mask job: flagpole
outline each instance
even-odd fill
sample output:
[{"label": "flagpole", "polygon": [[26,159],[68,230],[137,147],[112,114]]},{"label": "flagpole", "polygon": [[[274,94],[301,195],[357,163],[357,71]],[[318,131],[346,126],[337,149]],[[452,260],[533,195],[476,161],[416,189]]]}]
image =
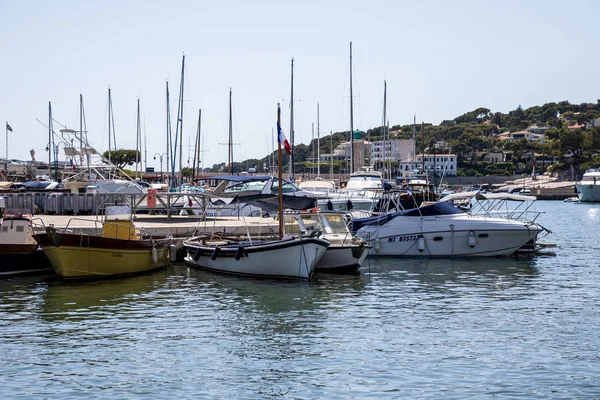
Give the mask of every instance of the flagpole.
[{"label": "flagpole", "polygon": [[6,147],[5,152],[6,156],[6,160],[8,160],[8,122],[6,121],[5,125],[6,143]]},{"label": "flagpole", "polygon": [[[282,140],[278,139],[278,201],[279,223],[279,239],[281,240],[283,237],[283,211],[282,188],[282,162],[281,145],[281,141]],[[277,118],[278,138],[280,137],[279,133],[280,129],[280,105],[278,102],[277,107]]]}]

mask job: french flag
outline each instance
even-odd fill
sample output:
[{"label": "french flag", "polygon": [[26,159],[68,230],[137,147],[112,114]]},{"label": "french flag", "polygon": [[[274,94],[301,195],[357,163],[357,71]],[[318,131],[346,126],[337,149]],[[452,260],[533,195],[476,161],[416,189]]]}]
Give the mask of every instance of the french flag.
[{"label": "french flag", "polygon": [[284,133],[279,124],[278,125],[278,142],[282,144],[288,154],[290,155],[292,154],[292,150],[290,145]]}]

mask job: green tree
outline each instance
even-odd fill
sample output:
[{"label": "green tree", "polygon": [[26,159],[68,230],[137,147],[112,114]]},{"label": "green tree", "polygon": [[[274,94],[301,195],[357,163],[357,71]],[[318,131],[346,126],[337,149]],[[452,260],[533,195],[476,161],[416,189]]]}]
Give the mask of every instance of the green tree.
[{"label": "green tree", "polygon": [[141,153],[136,150],[127,150],[121,149],[110,152],[110,158],[109,155],[109,151],[104,151],[103,156],[108,159],[119,168],[123,168],[127,165],[133,165],[136,161],[136,157],[139,162],[143,161],[142,160]]}]

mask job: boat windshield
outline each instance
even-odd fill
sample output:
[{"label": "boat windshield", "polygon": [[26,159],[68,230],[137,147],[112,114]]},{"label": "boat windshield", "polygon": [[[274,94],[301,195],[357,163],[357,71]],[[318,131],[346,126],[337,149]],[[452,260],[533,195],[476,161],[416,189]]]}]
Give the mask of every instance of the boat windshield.
[{"label": "boat windshield", "polygon": [[[298,186],[293,183],[289,181],[284,181],[284,183],[282,187],[282,193],[287,193],[299,191],[301,190]],[[278,180],[274,180],[271,190],[272,193],[277,194],[278,192]]]},{"label": "boat windshield", "polygon": [[333,233],[341,233],[343,234],[348,233],[348,228],[343,218],[342,214],[324,214],[324,216],[332,230]]},{"label": "boat windshield", "polygon": [[250,191],[262,191],[267,182],[266,180],[257,181],[239,182],[231,181],[229,185],[223,190],[223,193],[238,193]]}]

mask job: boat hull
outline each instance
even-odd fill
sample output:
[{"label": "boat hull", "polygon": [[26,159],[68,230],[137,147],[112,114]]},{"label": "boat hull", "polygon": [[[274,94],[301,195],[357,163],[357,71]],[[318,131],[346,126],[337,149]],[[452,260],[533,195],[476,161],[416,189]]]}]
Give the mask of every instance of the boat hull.
[{"label": "boat hull", "polygon": [[188,255],[183,259],[193,266],[208,270],[230,274],[259,277],[299,279],[309,279],[317,263],[322,258],[329,244],[326,240],[315,238],[292,238],[278,241],[273,241],[250,245],[243,243],[232,245],[217,246],[213,245],[204,245],[200,242],[192,241],[184,241],[184,246]]},{"label": "boat hull", "polygon": [[357,270],[368,255],[368,247],[364,245],[347,244],[338,246],[334,245],[330,245],[325,252],[322,258],[318,262],[315,269],[319,271],[331,272],[341,270]]},{"label": "boat hull", "polygon": [[[63,278],[78,278],[107,277],[140,273],[163,267],[169,264],[169,251],[170,239],[132,241],[84,235],[53,232],[47,234],[40,234],[34,236],[42,248],[55,272]],[[153,247],[157,251],[153,257]]]},{"label": "boat hull", "polygon": [[38,244],[16,244],[10,245],[0,244],[0,277],[4,277],[25,274],[41,273],[46,272],[51,272],[52,268],[47,257],[45,255],[42,250],[38,249]]},{"label": "boat hull", "polygon": [[579,199],[580,202],[600,202],[600,182],[596,182],[598,183],[580,184],[576,186]]},{"label": "boat hull", "polygon": [[525,244],[536,238],[541,229],[537,224],[493,218],[481,218],[462,214],[431,217],[411,217],[402,216],[395,218],[380,226],[374,225],[368,225],[358,230],[357,236],[361,237],[373,246],[370,255],[379,256],[436,257],[474,257],[507,256],[514,253]]}]

